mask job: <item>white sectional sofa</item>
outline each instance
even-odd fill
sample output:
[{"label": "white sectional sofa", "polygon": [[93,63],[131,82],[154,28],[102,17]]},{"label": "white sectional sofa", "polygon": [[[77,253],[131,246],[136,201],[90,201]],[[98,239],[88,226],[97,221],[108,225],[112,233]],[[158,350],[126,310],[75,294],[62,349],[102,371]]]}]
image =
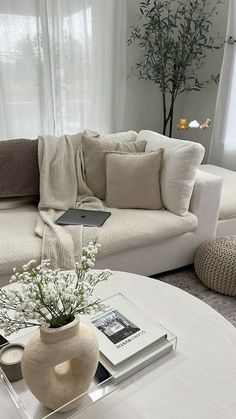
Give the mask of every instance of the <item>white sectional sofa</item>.
[{"label": "white sectional sofa", "polygon": [[222,181],[219,177],[198,170],[190,204],[190,213],[195,216],[196,225],[191,228],[190,225],[187,232],[167,240],[164,240],[160,243],[149,245],[141,245],[135,248],[106,257],[98,258],[97,263],[98,268],[110,267],[110,269],[127,271],[149,276],[162,272],[178,268],[193,263],[195,254],[200,244],[214,236],[216,232]]},{"label": "white sectional sofa", "polygon": [[[214,236],[216,232],[222,183],[221,178],[205,171],[198,170],[194,174],[195,180],[188,212],[185,216],[177,215],[166,209],[161,210],[123,209],[110,209],[112,214],[100,231],[99,238],[101,245],[101,251],[97,259],[96,268],[106,268],[148,275],[153,275],[165,271],[177,268],[192,263],[197,249],[201,243]],[[13,267],[19,268],[33,258],[40,262],[41,254],[42,239],[34,233],[35,225],[38,214],[37,205],[24,198],[0,199],[0,241],[0,286],[4,285],[9,281]],[[177,152],[187,142],[183,142],[160,136],[160,146],[165,148],[165,143],[168,139],[168,147],[172,148],[175,141],[177,146]],[[109,246],[109,239],[117,242],[117,251],[111,254],[106,250]],[[127,229],[132,231],[133,239],[130,247],[126,235]],[[181,156],[176,153],[176,163],[184,166],[184,162],[178,161]],[[151,151],[153,144],[152,140],[147,151]]]}]

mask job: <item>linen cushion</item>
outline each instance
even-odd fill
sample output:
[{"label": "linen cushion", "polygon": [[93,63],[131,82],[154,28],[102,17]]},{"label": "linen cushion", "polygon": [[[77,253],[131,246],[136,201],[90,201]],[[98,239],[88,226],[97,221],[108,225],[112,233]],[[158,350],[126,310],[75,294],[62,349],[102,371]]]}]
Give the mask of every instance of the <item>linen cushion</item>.
[{"label": "linen cushion", "polygon": [[177,215],[186,216],[188,211],[195,180],[196,172],[203,158],[205,150],[202,145],[188,141],[180,140],[167,137],[155,132],[143,130],[139,132],[137,140],[141,141],[145,140],[147,143],[145,151],[147,152],[159,149],[160,147],[164,149],[163,166],[162,168],[161,181],[162,201],[164,206],[170,211]]},{"label": "linen cushion", "polygon": [[[113,215],[107,219],[102,229],[98,229],[98,240],[101,245],[98,257],[98,260],[111,254],[115,255],[120,252],[140,247],[141,248],[159,243],[163,241],[195,229],[198,222],[196,216],[190,213],[185,217],[180,217],[165,210],[118,209],[114,208],[109,209]],[[0,276],[13,274],[13,266],[20,270],[23,264],[27,263],[33,259],[40,263],[42,248],[42,239],[34,233],[35,225],[38,215],[38,211],[36,206],[25,206],[21,208],[6,210],[0,212],[0,265],[1,267]]]},{"label": "linen cushion", "polygon": [[96,139],[102,138],[107,140],[123,142],[124,140],[125,142],[136,141],[137,139],[137,135],[138,135],[136,131],[132,131],[132,130],[124,132],[113,133],[101,135],[98,131],[88,130],[90,129],[85,129],[81,134],[88,137],[93,138],[98,138]]},{"label": "linen cushion", "polygon": [[[146,141],[141,141],[139,142],[133,141],[134,136],[126,135],[128,136],[119,137],[119,135],[113,136],[113,140],[106,139],[106,137],[100,137],[96,138],[83,135],[82,138],[82,143],[84,159],[84,166],[87,186],[91,189],[95,196],[103,200],[105,199],[105,191],[106,187],[105,180],[105,157],[102,151],[111,151],[138,152],[143,152],[145,149]],[[128,141],[124,141],[127,137]]]},{"label": "linen cushion", "polygon": [[107,151],[104,152],[106,159],[106,203],[109,207],[122,208],[158,209],[162,209],[162,205],[160,189],[160,175],[163,152],[163,148],[158,151],[147,153],[124,153],[116,151],[111,152]]},{"label": "linen cushion", "polygon": [[0,141],[0,198],[31,196],[39,195],[39,179],[38,156],[38,140],[20,139],[16,139],[14,140]]},{"label": "linen cushion", "polygon": [[102,136],[104,139],[112,141],[125,142],[136,141],[137,139],[137,132],[135,131],[129,130],[131,131],[124,132],[120,132],[116,133],[106,134]]}]

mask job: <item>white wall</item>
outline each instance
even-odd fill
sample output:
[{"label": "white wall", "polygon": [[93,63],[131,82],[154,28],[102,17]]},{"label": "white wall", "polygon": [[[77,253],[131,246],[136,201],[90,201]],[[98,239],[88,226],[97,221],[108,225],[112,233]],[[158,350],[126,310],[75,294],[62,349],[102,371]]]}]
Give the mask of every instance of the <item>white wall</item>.
[{"label": "white wall", "polygon": [[[161,103],[161,96],[156,86],[151,82],[132,77],[127,79],[127,85],[124,129],[133,129],[138,131],[142,129],[149,129],[157,131],[161,130],[161,121],[162,117],[161,114],[162,110]],[[133,25],[137,23],[140,2],[137,0],[127,0],[127,39],[129,38],[131,25]],[[143,55],[135,45],[127,46],[127,76],[129,73],[131,68]]]},{"label": "white wall", "polygon": [[[149,129],[161,132],[162,128],[162,111],[161,96],[156,86],[151,82],[137,79],[133,77],[127,80],[127,91],[125,115],[125,129],[133,129],[137,130],[144,129]],[[211,125],[208,130],[190,129],[184,132],[176,130],[178,118],[182,117],[186,117],[188,121],[195,119],[202,123],[208,116],[213,122],[214,118],[215,105],[217,93],[217,86],[214,83],[199,92],[193,92],[188,95],[181,95],[177,100],[175,111],[174,127],[172,136],[177,138],[188,139],[202,143],[206,149],[205,161],[207,159],[213,123]],[[228,5],[227,3],[220,6],[214,22],[214,32],[224,35],[226,30]],[[129,37],[131,25],[137,23],[140,1],[136,0],[127,0],[127,38]],[[210,55],[203,72],[207,76],[217,73],[220,69],[222,60],[223,50]],[[132,66],[142,55],[141,51],[133,45],[127,47],[127,75]]]},{"label": "white wall", "polygon": [[[216,100],[218,87],[215,83],[212,83],[199,92],[192,92],[188,95],[184,95],[179,101],[176,107],[175,118],[175,128],[173,132],[173,136],[178,136],[178,138],[189,139],[199,142],[205,147],[206,151],[204,161],[206,162],[207,160],[214,121],[214,117]],[[208,78],[212,74],[216,75],[220,71],[223,55],[223,48],[218,52],[210,53],[207,60],[202,73],[202,77]],[[212,122],[209,128],[204,130],[198,129],[190,129],[187,131],[179,131],[176,129],[178,117],[179,118],[183,116],[187,118],[188,121],[195,119],[202,123],[208,116],[212,121]],[[218,14],[215,18],[214,23],[214,32],[224,36],[226,32],[228,8],[228,2],[219,6],[218,10]]]}]

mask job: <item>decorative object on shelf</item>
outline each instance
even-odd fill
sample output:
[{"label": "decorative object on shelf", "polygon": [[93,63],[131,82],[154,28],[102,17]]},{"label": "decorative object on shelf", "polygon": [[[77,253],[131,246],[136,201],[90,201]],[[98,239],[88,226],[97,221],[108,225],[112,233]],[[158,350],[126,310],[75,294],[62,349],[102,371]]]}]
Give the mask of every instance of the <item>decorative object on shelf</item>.
[{"label": "decorative object on shelf", "polygon": [[189,125],[189,128],[199,128],[200,126],[199,122],[197,120],[193,120],[189,123],[188,127]]},{"label": "decorative object on shelf", "polygon": [[[99,350],[96,338],[90,329],[80,323],[78,314],[89,314],[100,310],[104,307],[99,298],[92,300],[92,296],[95,286],[109,277],[112,272],[108,270],[89,272],[94,265],[99,244],[91,243],[83,249],[80,263],[76,263],[75,270],[66,272],[51,268],[49,260],[44,260],[38,267],[34,260],[23,266],[23,273],[18,273],[15,268],[11,282],[17,282],[20,286],[9,290],[0,289],[0,321],[6,335],[17,331],[25,327],[40,326],[40,330],[37,331],[25,347],[22,359],[22,373],[28,387],[39,401],[45,406],[53,410],[58,408],[87,391],[95,373],[98,361]],[[63,411],[71,410],[75,407],[76,403],[64,407]],[[12,309],[15,315],[11,317]]]},{"label": "decorative object on shelf", "polygon": [[169,124],[169,137],[172,137],[172,128],[173,124],[174,108],[178,95],[185,92],[198,91],[205,87],[211,82],[218,83],[219,78],[219,74],[211,75],[205,80],[199,80],[199,72],[205,63],[209,51],[219,50],[224,45],[225,41],[221,36],[214,34],[213,27],[215,16],[218,12],[218,6],[223,2],[220,0],[216,0],[212,6],[205,0],[197,0],[187,1],[177,0],[174,2],[171,0],[142,0],[140,3],[140,14],[137,24],[132,26],[131,31],[131,35],[128,41],[128,45],[135,43],[141,50],[143,55],[143,59],[135,63],[136,73],[133,68],[130,73],[136,75],[139,79],[152,80],[162,93],[163,113],[163,135],[166,135],[167,129]]},{"label": "decorative object on shelf", "polygon": [[14,344],[16,343],[12,344],[9,344],[3,347],[0,352],[0,365],[2,369],[6,375],[9,380],[9,381],[13,382],[22,379],[22,376],[21,363],[24,350],[24,345],[20,344]]},{"label": "decorative object on shelf", "polygon": [[211,122],[211,119],[209,118],[207,118],[205,122],[202,124],[200,126],[201,129],[205,129],[208,128]]},{"label": "decorative object on shelf", "polygon": [[192,120],[188,125],[187,123],[187,119],[185,118],[180,118],[177,126],[178,130],[186,130],[189,128],[187,127],[194,129],[199,128],[204,129],[208,128],[211,123],[211,119],[209,118],[207,118],[205,122],[201,124],[196,120]]},{"label": "decorative object on shelf", "polygon": [[180,118],[178,122],[177,128],[179,129],[177,130],[187,130],[188,128],[187,119],[185,118]]}]

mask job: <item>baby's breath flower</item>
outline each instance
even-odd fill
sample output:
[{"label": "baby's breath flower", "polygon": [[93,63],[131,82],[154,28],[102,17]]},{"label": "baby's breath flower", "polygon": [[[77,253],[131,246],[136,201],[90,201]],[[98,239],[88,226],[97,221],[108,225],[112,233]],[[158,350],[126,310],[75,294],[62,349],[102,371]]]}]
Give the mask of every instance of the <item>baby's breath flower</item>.
[{"label": "baby's breath flower", "polygon": [[[38,325],[44,325],[50,327],[59,327],[69,322],[75,315],[82,314],[88,314],[103,308],[100,298],[93,300],[91,299],[95,286],[109,277],[112,272],[108,269],[98,272],[88,272],[94,267],[96,255],[100,246],[98,243],[90,242],[87,247],[83,248],[82,255],[80,262],[76,262],[74,272],[64,272],[59,269],[52,269],[50,260],[42,260],[41,264],[37,265],[36,261],[32,260],[23,266],[23,271],[19,273],[16,268],[13,269],[14,275],[12,275],[10,282],[18,282],[20,286],[20,291],[13,288],[8,290],[0,289],[0,324],[6,336],[23,328]],[[8,313],[12,313],[11,318]]]}]

